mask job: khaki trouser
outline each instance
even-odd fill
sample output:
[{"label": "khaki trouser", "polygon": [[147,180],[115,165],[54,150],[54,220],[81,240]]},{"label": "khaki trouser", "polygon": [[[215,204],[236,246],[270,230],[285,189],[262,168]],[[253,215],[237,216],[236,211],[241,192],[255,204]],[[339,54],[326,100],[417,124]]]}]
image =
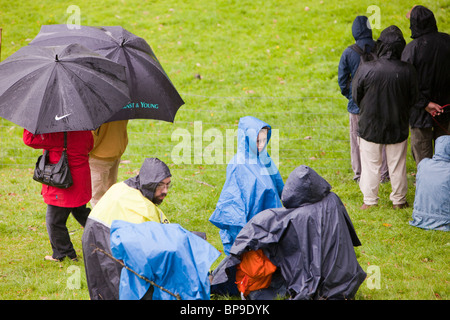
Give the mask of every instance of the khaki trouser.
[{"label": "khaki trouser", "polygon": [[[351,163],[352,169],[354,173],[353,180],[359,180],[361,175],[361,165],[359,143],[358,130],[359,114],[355,114],[349,113],[350,151],[351,149]],[[381,170],[381,175],[380,179],[384,180],[389,178],[389,176],[386,158],[385,151],[383,147],[383,157]]]},{"label": "khaki trouser", "polygon": [[92,191],[92,198],[90,202],[93,209],[95,205],[111,186],[117,182],[118,174],[118,170],[120,162],[120,158],[116,160],[110,161],[106,161],[90,157],[89,161],[91,173]]},{"label": "khaki trouser", "polygon": [[387,145],[372,143],[360,138],[361,166],[362,169],[360,183],[360,188],[364,196],[364,203],[368,205],[374,205],[378,203],[378,192],[380,181],[380,170],[382,162],[382,150],[384,145],[385,149],[387,162],[391,183],[392,191],[390,195],[390,199],[394,205],[404,204],[406,202],[407,186],[406,161],[407,149],[408,140],[395,144],[385,144]]}]

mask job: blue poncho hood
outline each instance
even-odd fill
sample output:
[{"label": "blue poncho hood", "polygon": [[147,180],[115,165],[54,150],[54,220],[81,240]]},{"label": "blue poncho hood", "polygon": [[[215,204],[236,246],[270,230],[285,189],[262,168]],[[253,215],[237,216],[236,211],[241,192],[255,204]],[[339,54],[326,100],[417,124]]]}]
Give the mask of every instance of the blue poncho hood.
[{"label": "blue poncho hood", "polygon": [[254,117],[248,116],[240,119],[238,127],[238,140],[237,153],[230,162],[227,167],[227,171],[226,180],[215,210],[208,220],[220,229],[220,234],[225,253],[228,254],[229,250],[241,228],[254,216],[258,213],[269,208],[277,208],[282,206],[280,199],[284,184],[280,174],[275,164],[269,155],[266,147],[259,153],[256,144],[259,131],[264,128],[268,128],[267,142],[268,144],[271,137],[271,129],[270,125]]}]

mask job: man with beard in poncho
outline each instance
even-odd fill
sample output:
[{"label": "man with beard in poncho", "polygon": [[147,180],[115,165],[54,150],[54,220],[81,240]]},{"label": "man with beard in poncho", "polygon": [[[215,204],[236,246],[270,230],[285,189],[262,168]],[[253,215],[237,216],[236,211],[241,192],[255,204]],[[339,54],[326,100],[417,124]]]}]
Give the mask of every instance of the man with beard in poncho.
[{"label": "man with beard in poncho", "polygon": [[122,266],[102,252],[94,251],[97,247],[111,254],[110,241],[110,233],[111,225],[114,220],[120,220],[132,223],[140,223],[151,221],[162,223],[169,223],[168,219],[157,205],[161,204],[167,194],[171,179],[171,173],[166,164],[157,158],[147,158],[141,167],[138,175],[122,182],[116,183],[109,189],[92,210],[88,218],[82,238],[83,253],[89,293],[92,300],[119,300],[119,285]]},{"label": "man with beard in poncho", "polygon": [[[349,216],[339,197],[331,191],[330,184],[309,167],[303,165],[296,168],[289,176],[284,187],[281,199],[285,208],[270,209],[263,211],[250,220],[237,237],[228,257],[214,270],[211,291],[215,293],[224,293],[224,287],[230,290],[230,282],[237,282],[240,292],[251,291],[244,298],[252,300],[267,300],[286,295],[295,300],[328,299],[352,299],[366,276],[359,264],[353,247],[361,245]],[[262,275],[268,280],[265,287],[253,288],[245,288],[246,284],[261,283],[261,272],[250,274],[241,266],[248,253],[260,251],[265,256],[253,256],[254,264],[258,264],[260,260],[266,259],[264,265],[260,264],[260,269],[270,270],[265,265],[271,264],[277,268],[272,274]],[[242,275],[233,279],[236,270],[236,275]]]},{"label": "man with beard in poncho", "polygon": [[271,137],[271,127],[266,123],[251,116],[247,116],[240,119],[238,127],[238,140],[237,153],[230,162],[227,167],[226,180],[215,210],[208,220],[220,229],[220,234],[225,254],[228,254],[236,236],[245,224],[258,213],[269,208],[278,208],[282,206],[280,198],[284,184],[280,174],[275,164],[268,154],[266,147]]}]

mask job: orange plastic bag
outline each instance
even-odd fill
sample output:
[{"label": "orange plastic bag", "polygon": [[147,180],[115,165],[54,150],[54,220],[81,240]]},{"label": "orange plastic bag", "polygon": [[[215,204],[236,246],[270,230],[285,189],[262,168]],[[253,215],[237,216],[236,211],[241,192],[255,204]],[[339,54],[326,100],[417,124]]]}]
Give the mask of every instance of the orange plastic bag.
[{"label": "orange plastic bag", "polygon": [[245,252],[242,256],[241,262],[236,269],[236,283],[239,290],[245,297],[252,291],[266,288],[270,285],[272,278],[272,274],[276,271],[276,267],[265,255],[261,249],[258,250]]}]

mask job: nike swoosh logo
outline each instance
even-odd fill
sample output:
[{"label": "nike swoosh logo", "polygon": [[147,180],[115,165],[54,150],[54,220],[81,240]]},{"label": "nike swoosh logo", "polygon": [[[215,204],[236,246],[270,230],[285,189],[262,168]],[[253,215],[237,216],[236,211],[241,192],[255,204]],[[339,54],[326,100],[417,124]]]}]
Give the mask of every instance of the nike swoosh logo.
[{"label": "nike swoosh logo", "polygon": [[55,119],[57,121],[58,121],[69,116],[70,115],[72,114],[71,113],[61,116],[57,116],[56,114]]}]

